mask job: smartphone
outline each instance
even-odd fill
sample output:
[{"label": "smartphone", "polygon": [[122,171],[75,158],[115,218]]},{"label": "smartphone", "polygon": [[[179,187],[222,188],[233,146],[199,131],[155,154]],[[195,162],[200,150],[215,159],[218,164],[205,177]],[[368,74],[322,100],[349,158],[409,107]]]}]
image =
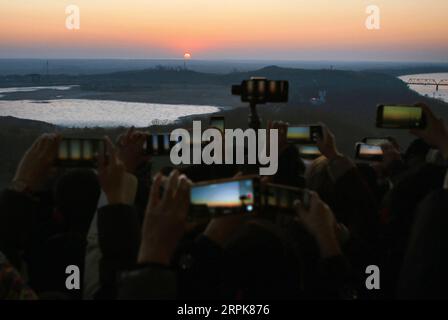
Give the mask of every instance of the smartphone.
[{"label": "smartphone", "polygon": [[56,160],[56,165],[60,166],[69,167],[97,167],[97,159],[100,154],[105,155],[105,149],[106,151],[104,140],[100,139],[82,138],[63,138],[59,145],[58,152]]},{"label": "smartphone", "polygon": [[380,146],[384,144],[390,143],[392,142],[390,138],[388,137],[367,137],[362,139],[362,142],[369,145],[375,145]]},{"label": "smartphone", "polygon": [[288,127],[287,134],[287,138],[288,142],[296,144],[315,144],[319,138],[323,138],[323,133],[322,126],[318,125],[303,125],[301,126],[292,126]]},{"label": "smartphone", "polygon": [[224,132],[225,128],[225,117],[223,116],[212,116],[210,119],[210,127],[214,127],[218,129],[222,132]]},{"label": "smartphone", "polygon": [[382,161],[383,157],[383,152],[381,147],[382,146],[363,143],[358,143],[356,146],[356,151],[355,158],[362,160],[371,161]]},{"label": "smartphone", "polygon": [[170,133],[162,133],[160,134],[149,134],[144,145],[144,150],[145,154],[154,156],[158,156],[169,155],[170,151],[172,147],[175,143],[170,141]]},{"label": "smartphone", "polygon": [[377,112],[376,125],[378,128],[399,129],[424,129],[426,126],[426,120],[424,112],[422,108],[417,106],[395,105],[379,105],[377,108]]},{"label": "smartphone", "polygon": [[322,156],[322,154],[319,149],[316,145],[300,145],[298,148],[300,158],[305,159],[312,160]]},{"label": "smartphone", "polygon": [[190,216],[196,218],[210,217],[218,215],[218,216],[234,214],[244,214],[253,213],[259,206],[260,197],[259,192],[259,179],[256,175],[236,178],[220,180],[215,180],[199,183],[192,186],[190,192]]},{"label": "smartphone", "polygon": [[290,212],[295,209],[294,204],[297,199],[303,201],[304,195],[304,190],[302,189],[288,186],[268,183],[264,186],[262,191],[261,202],[261,206],[264,208],[275,208],[276,211]]}]

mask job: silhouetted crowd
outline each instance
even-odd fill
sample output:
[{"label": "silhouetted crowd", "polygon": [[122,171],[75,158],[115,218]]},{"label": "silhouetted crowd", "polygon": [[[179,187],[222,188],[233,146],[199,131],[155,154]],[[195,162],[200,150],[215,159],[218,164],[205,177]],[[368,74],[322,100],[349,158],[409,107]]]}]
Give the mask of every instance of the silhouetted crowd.
[{"label": "silhouetted crowd", "polygon": [[146,133],[131,128],[114,142],[105,137],[106,153],[98,158],[98,168],[57,168],[54,163],[62,137],[57,134],[45,134],[37,139],[22,158],[10,187],[0,194],[0,299],[225,299],[234,300],[257,299],[365,299],[448,298],[448,175],[448,129],[443,120],[437,118],[428,107],[423,106],[428,123],[426,129],[410,131],[417,137],[405,151],[394,141],[382,145],[383,161],[357,163],[339,151],[335,137],[327,126],[317,144],[322,156],[306,164],[286,138],[287,123],[275,122],[271,127],[279,131],[279,166],[276,175],[259,177],[261,185],[270,183],[309,190],[307,202],[298,198],[289,212],[271,207],[246,214],[233,214],[197,221],[189,218],[191,186],[199,182],[258,174],[258,165],[191,165],[187,167],[164,167],[159,173],[151,172],[152,158],[143,152]]}]

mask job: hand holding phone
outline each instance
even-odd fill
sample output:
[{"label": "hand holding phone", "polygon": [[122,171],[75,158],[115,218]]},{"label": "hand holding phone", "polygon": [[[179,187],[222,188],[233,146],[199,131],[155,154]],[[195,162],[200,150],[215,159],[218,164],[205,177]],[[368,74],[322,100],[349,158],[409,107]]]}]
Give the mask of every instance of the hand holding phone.
[{"label": "hand holding phone", "polygon": [[225,215],[247,213],[253,213],[259,205],[259,178],[255,176],[248,176],[246,177],[240,177],[229,179],[225,179],[208,181],[196,184],[191,187],[190,197],[191,207],[191,215],[194,217],[208,215],[209,217],[215,215]]},{"label": "hand holding phone", "polygon": [[112,143],[108,136],[104,141],[106,152],[104,153],[108,156],[101,156],[98,160],[98,179],[102,189],[106,195],[109,204],[133,204],[135,195],[137,188],[137,180],[134,175],[128,174],[125,166],[118,156],[118,151]]},{"label": "hand holding phone", "polygon": [[300,144],[313,144],[317,143],[318,139],[323,139],[323,131],[322,126],[318,125],[302,125],[298,126],[288,126],[287,137],[289,143]]},{"label": "hand holding phone", "polygon": [[321,200],[317,193],[309,190],[309,205],[307,209],[302,203],[299,203],[296,209],[300,221],[310,233],[316,239],[320,249],[321,257],[324,258],[333,256],[337,256],[341,254],[341,249],[339,244],[337,231],[338,229],[338,225],[335,217],[328,205]]},{"label": "hand holding phone", "polygon": [[274,121],[268,120],[267,124],[268,136],[267,134],[268,140],[267,145],[269,145],[270,136],[269,132],[271,131],[269,130],[278,130],[278,152],[280,153],[288,147],[288,140],[287,136],[288,128],[288,124],[282,121]]},{"label": "hand holding phone", "polygon": [[56,165],[64,167],[96,167],[97,163],[98,157],[105,154],[105,145],[103,139],[91,138],[64,138],[60,141],[57,154]]},{"label": "hand holding phone", "polygon": [[188,209],[190,204],[189,197],[191,182],[184,175],[180,175],[178,171],[174,170],[170,175],[167,182],[167,187],[163,195],[160,194],[160,189],[162,185],[162,175],[159,173],[155,178],[150,193],[149,199],[144,218],[142,230],[142,237],[138,257],[138,263],[156,263],[168,266],[179,241],[185,233],[187,222]]},{"label": "hand holding phone", "polygon": [[57,155],[59,144],[61,140],[61,136],[56,134],[44,134],[37,139],[30,148],[26,151],[21,160],[14,176],[12,188],[17,191],[22,192],[28,189],[34,192],[36,188],[41,185],[49,173]]},{"label": "hand holding phone", "polygon": [[383,150],[381,146],[382,145],[376,145],[363,143],[359,143],[357,144],[356,145],[356,151],[355,158],[362,160],[369,161],[382,161],[383,159]]},{"label": "hand holding phone", "polygon": [[414,106],[402,105],[394,105],[390,104],[388,105],[379,105],[377,108],[377,112],[376,125],[378,128],[397,129],[424,129],[426,126],[426,115],[422,107],[418,105]]},{"label": "hand holding phone", "polygon": [[143,132],[135,130],[134,128],[129,128],[125,134],[119,136],[117,140],[118,155],[121,161],[125,164],[127,171],[131,173],[135,173],[138,168],[143,164],[147,162],[151,159],[151,156],[146,154],[146,150],[144,148],[147,138],[147,134]]},{"label": "hand holding phone", "polygon": [[427,125],[424,129],[420,128],[412,129],[411,132],[422,139],[427,143],[432,146],[437,147],[440,151],[445,159],[448,160],[448,128],[446,124],[443,119],[437,118],[428,106],[424,104],[417,104],[422,109],[426,119]]},{"label": "hand holding phone", "polygon": [[264,185],[262,189],[261,204],[262,207],[269,212],[286,212],[295,211],[296,201],[299,200],[302,204],[305,203],[308,207],[309,201],[307,190],[302,189],[288,186],[268,183]]},{"label": "hand holding phone", "polygon": [[341,154],[338,149],[336,144],[336,140],[334,135],[329,129],[327,126],[322,124],[323,137],[319,139],[317,139],[317,143],[316,144],[322,154],[323,155],[328,159],[332,159],[337,157],[341,155]]}]

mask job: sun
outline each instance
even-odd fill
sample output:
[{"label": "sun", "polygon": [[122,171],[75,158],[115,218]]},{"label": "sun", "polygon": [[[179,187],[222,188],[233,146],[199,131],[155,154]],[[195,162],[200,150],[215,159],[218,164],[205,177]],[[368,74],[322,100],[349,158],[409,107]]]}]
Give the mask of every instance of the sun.
[{"label": "sun", "polygon": [[192,55],[191,54],[187,52],[187,53],[184,54],[184,59],[188,60],[192,58]]}]

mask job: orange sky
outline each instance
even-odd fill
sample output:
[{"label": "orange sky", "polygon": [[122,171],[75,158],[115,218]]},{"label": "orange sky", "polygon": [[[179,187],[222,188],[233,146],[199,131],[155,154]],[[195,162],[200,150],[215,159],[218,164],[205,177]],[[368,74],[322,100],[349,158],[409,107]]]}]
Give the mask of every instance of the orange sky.
[{"label": "orange sky", "polygon": [[[195,59],[247,58],[296,59],[319,58],[399,60],[431,60],[446,61],[448,56],[448,0],[307,0],[147,0],[56,0],[0,0],[0,57],[43,57],[47,56],[76,58],[93,57],[149,58],[173,58],[182,57],[185,51],[191,51]],[[81,14],[81,28],[75,32],[65,29],[65,7],[69,4],[78,4]],[[368,31],[364,25],[367,15],[364,10],[368,4],[376,4],[381,10],[381,30]]]}]

